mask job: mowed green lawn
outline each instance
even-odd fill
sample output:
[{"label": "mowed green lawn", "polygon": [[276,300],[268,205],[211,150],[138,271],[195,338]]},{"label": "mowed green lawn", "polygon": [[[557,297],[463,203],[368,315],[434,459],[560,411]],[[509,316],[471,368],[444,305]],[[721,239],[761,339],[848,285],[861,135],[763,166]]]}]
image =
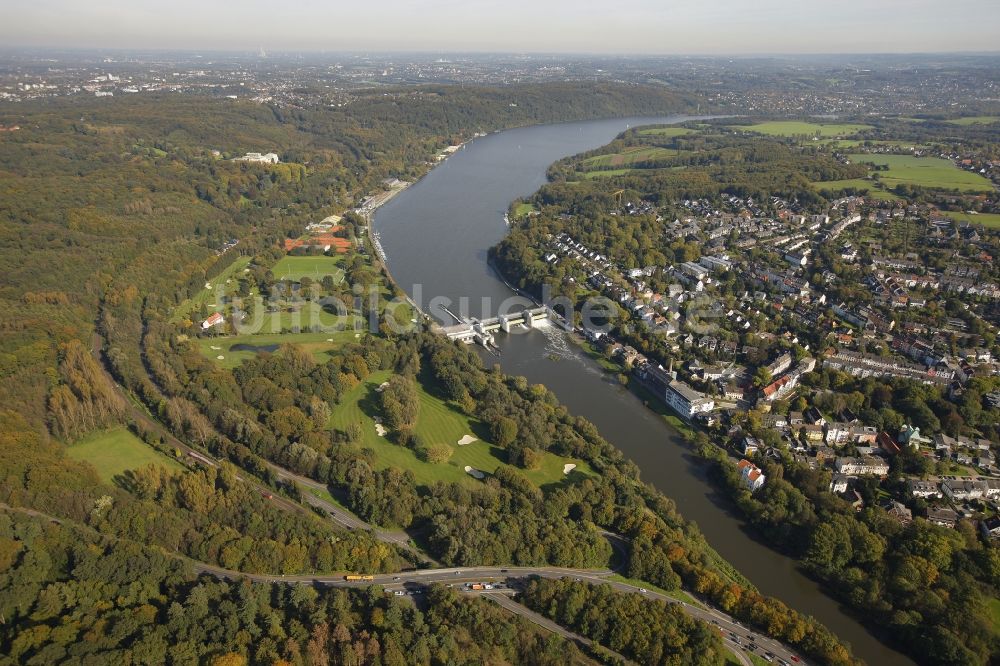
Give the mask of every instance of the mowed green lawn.
[{"label": "mowed green lawn", "polygon": [[[910,149],[927,149],[926,145],[910,141],[896,140],[870,140],[869,144],[873,146],[889,146]],[[836,148],[857,148],[865,144],[866,140],[854,139],[827,139],[816,143]]]},{"label": "mowed green lawn", "polygon": [[655,127],[638,130],[638,134],[642,135],[664,137],[673,137],[686,135],[698,132],[695,129],[683,127]]},{"label": "mowed green lawn", "polygon": [[981,224],[989,228],[1000,229],[1000,214],[992,213],[983,213],[971,214],[963,212],[943,212],[946,217],[956,220],[969,222],[975,224]]},{"label": "mowed green lawn", "polygon": [[946,122],[956,125],[965,126],[983,124],[992,124],[1000,122],[1000,117],[996,116],[974,116],[972,117],[968,117],[949,120]]},{"label": "mowed green lawn", "polygon": [[816,123],[800,121],[771,121],[758,123],[748,126],[730,126],[733,130],[750,131],[771,136],[779,136],[788,137],[805,135],[826,138],[847,137],[864,130],[871,129],[870,125],[843,123]]},{"label": "mowed green lawn", "polygon": [[950,189],[973,192],[988,192],[994,189],[992,183],[981,175],[960,169],[949,160],[935,157],[919,157],[908,155],[890,155],[852,154],[848,158],[855,163],[870,163],[887,166],[889,170],[878,172],[880,180],[887,187],[891,188],[900,183],[915,185],[929,188]]},{"label": "mowed green lawn", "polygon": [[325,307],[316,301],[308,301],[292,303],[278,303],[272,306],[276,309],[272,312],[258,300],[255,317],[244,319],[236,330],[241,334],[279,334],[277,333],[311,330],[318,326],[330,330],[352,328],[357,315],[347,311],[348,304],[343,304],[343,308]]},{"label": "mowed green lawn", "polygon": [[360,340],[366,331],[346,330],[335,332],[244,335],[197,339],[200,353],[224,368],[231,369],[240,365],[244,360],[254,358],[259,352],[254,350],[231,350],[234,345],[247,345],[255,347],[279,346],[283,344],[295,344],[304,348],[320,363],[329,360],[331,353],[348,342]]},{"label": "mowed green lawn", "polygon": [[586,159],[581,163],[585,170],[589,170],[602,167],[624,167],[641,162],[664,159],[680,155],[681,151],[653,146],[632,146],[620,152],[594,156]]},{"label": "mowed green lawn", "polygon": [[101,479],[111,484],[115,477],[129,470],[136,470],[152,464],[157,464],[171,470],[181,470],[185,468],[176,461],[161,454],[134,435],[126,427],[120,426],[106,430],[95,432],[68,447],[66,452],[72,459],[88,462],[93,465]]},{"label": "mowed green lawn", "polygon": [[[333,407],[329,423],[330,427],[343,430],[351,423],[361,424],[362,436],[358,446],[374,449],[378,469],[393,467],[412,471],[417,484],[426,485],[439,481],[459,483],[470,486],[481,483],[464,471],[465,465],[490,474],[507,459],[504,451],[488,442],[484,426],[420,387],[420,409],[415,431],[426,445],[442,443],[451,446],[454,452],[450,460],[438,464],[421,461],[411,449],[399,445],[377,434],[373,417],[379,415],[377,387],[391,376],[391,371],[380,371],[373,374],[344,396],[340,404]],[[520,470],[526,477],[539,486],[594,474],[588,465],[580,460],[573,460],[546,453],[538,470]],[[460,447],[456,443],[468,434],[478,440]],[[563,474],[563,466],[566,462],[578,465],[568,476]]]},{"label": "mowed green lawn", "polygon": [[813,186],[818,190],[824,190],[839,191],[851,188],[859,190],[868,190],[867,196],[880,200],[895,200],[900,198],[898,196],[890,192],[879,189],[876,183],[870,180],[862,179],[847,179],[835,181],[821,181],[813,182]]},{"label": "mowed green lawn", "polygon": [[308,277],[319,283],[325,275],[331,275],[337,285],[343,280],[344,272],[339,266],[343,257],[336,256],[330,257],[322,255],[318,256],[298,256],[286,255],[271,269],[276,280],[289,280],[297,282],[304,277]]},{"label": "mowed green lawn", "polygon": [[537,210],[532,203],[524,202],[520,202],[515,205],[513,212],[514,218],[521,218]]},{"label": "mowed green lawn", "polygon": [[987,600],[987,607],[989,611],[994,634],[1000,635],[1000,598],[992,597]]},{"label": "mowed green lawn", "polygon": [[583,179],[588,179],[605,178],[629,174],[637,174],[648,175],[660,173],[667,171],[678,171],[687,169],[686,165],[650,169],[644,168],[634,168],[608,169],[582,172]]},{"label": "mowed green lawn", "polygon": [[171,316],[171,322],[179,322],[195,313],[199,312],[202,305],[206,306],[209,314],[220,311],[223,307],[219,297],[235,293],[237,287],[236,279],[251,262],[251,257],[246,256],[238,258],[217,276],[208,281],[211,287],[203,288],[191,298],[186,300],[176,307]]}]

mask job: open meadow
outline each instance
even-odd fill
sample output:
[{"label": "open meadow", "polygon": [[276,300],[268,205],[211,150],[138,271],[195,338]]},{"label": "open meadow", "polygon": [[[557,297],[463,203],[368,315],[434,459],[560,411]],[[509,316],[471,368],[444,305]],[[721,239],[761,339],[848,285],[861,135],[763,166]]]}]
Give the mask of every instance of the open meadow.
[{"label": "open meadow", "polygon": [[344,272],[340,266],[343,256],[327,256],[323,255],[311,256],[287,255],[276,263],[271,272],[277,280],[286,280],[297,282],[304,277],[308,277],[317,282],[321,281],[326,275],[332,276],[336,285],[344,279]]},{"label": "open meadow", "polygon": [[792,137],[799,136],[804,136],[826,138],[841,138],[848,137],[872,127],[868,125],[845,123],[816,123],[801,121],[768,121],[746,126],[742,125],[729,127],[731,129],[741,131],[750,131],[770,136]]},{"label": "open meadow", "polygon": [[[433,463],[420,460],[413,451],[378,434],[374,418],[379,413],[377,388],[392,375],[388,370],[374,373],[349,392],[344,395],[340,404],[333,407],[329,422],[329,427],[342,430],[352,423],[360,424],[362,434],[357,446],[373,449],[376,454],[376,466],[380,468],[393,467],[411,471],[418,484],[427,485],[438,481],[455,482],[470,486],[480,483],[464,470],[468,466],[488,474],[506,461],[506,454],[502,449],[488,442],[488,434],[484,425],[468,417],[456,408],[429,392],[418,381],[419,414],[414,431],[426,445],[447,444],[454,450],[451,457],[447,462]],[[533,470],[518,470],[538,486],[580,478],[594,473],[584,461],[564,458],[545,452],[540,468]],[[563,472],[565,464],[575,464],[576,468],[566,476]],[[467,436],[475,437],[476,441],[462,445],[457,444]]]},{"label": "open meadow", "polygon": [[854,163],[870,163],[887,167],[887,170],[877,172],[879,179],[888,189],[900,183],[939,189],[955,189],[965,192],[988,192],[994,189],[992,183],[981,175],[960,169],[950,160],[932,157],[918,157],[910,155],[891,155],[851,154],[847,157]]},{"label": "open meadow", "polygon": [[252,358],[261,352],[274,352],[283,344],[295,344],[305,349],[319,363],[329,360],[331,352],[349,342],[359,340],[364,336],[365,330],[356,331],[349,329],[335,332],[320,332],[243,335],[197,339],[197,345],[202,354],[225,369],[231,369],[240,365],[244,360]]},{"label": "open meadow", "polygon": [[119,426],[106,430],[93,432],[81,440],[69,446],[66,451],[69,457],[76,460],[89,462],[96,470],[100,478],[105,482],[112,483],[116,476],[130,470],[136,470],[154,463],[170,470],[180,470],[185,469],[178,462],[160,453],[134,435],[125,427]]},{"label": "open meadow", "polygon": [[836,192],[851,188],[860,191],[868,190],[866,196],[879,200],[897,200],[901,198],[891,192],[880,189],[877,183],[872,180],[858,178],[833,181],[817,181],[812,183],[815,188],[819,191],[828,190]]},{"label": "open meadow", "polygon": [[970,117],[966,117],[946,121],[951,124],[962,126],[979,125],[993,124],[1000,122],[1000,116],[974,116]]},{"label": "open meadow", "polygon": [[631,146],[620,152],[593,156],[585,159],[580,163],[585,170],[590,170],[602,168],[620,168],[644,162],[664,159],[680,155],[681,151],[653,146]]},{"label": "open meadow", "polygon": [[655,127],[638,130],[638,134],[647,136],[670,137],[682,136],[698,132],[696,129],[683,127]]},{"label": "open meadow", "polygon": [[988,228],[1000,229],[1000,214],[994,213],[978,213],[972,214],[965,212],[943,212],[944,216],[954,220],[967,222],[978,225],[980,224]]}]

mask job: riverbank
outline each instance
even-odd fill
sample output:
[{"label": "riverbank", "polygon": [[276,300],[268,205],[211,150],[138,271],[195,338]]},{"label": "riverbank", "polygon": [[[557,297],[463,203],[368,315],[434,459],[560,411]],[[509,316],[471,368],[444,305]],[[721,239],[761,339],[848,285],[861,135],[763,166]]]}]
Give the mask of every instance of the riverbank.
[{"label": "riverbank", "polygon": [[[430,295],[468,304],[470,316],[480,316],[476,309],[504,301],[516,293],[488,263],[488,249],[501,241],[510,231],[501,218],[513,200],[529,196],[546,182],[546,170],[556,160],[606,144],[628,125],[671,124],[690,119],[682,116],[543,125],[491,135],[468,146],[379,211],[375,224],[390,255],[391,273],[397,285],[416,285],[424,303]],[[708,544],[752,582],[757,589],[818,620],[853,645],[857,653],[871,664],[902,665],[911,662],[880,643],[796,568],[794,561],[750,537],[746,523],[731,514],[706,476],[704,462],[693,455],[676,430],[633,393],[608,380],[608,374],[554,328],[497,337],[503,351],[500,361],[503,371],[549,388],[572,413],[586,416],[604,438],[638,466],[643,480],[672,500],[686,520],[696,525]],[[547,361],[555,355],[560,362]]]}]

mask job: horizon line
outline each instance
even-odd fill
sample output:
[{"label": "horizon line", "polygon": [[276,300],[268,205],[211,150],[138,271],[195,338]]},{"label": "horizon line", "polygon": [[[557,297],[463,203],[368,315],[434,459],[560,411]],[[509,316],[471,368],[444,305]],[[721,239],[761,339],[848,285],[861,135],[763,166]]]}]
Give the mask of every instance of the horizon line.
[{"label": "horizon line", "polygon": [[[15,46],[0,46],[0,53],[20,53],[33,51],[78,53],[187,54],[193,55],[210,54],[246,55],[261,59],[283,56],[320,55],[367,56],[400,56],[404,55],[545,57],[632,58],[754,58],[866,56],[875,57],[906,56],[1000,56],[1000,50],[890,51],[820,51],[700,52],[647,52],[551,51],[454,50],[408,49],[331,49],[309,48],[297,49],[258,47],[244,48],[229,48],[219,47],[204,49],[189,47],[131,47],[127,46],[109,47],[83,46],[19,45]],[[262,57],[258,54],[262,48],[268,54]]]}]

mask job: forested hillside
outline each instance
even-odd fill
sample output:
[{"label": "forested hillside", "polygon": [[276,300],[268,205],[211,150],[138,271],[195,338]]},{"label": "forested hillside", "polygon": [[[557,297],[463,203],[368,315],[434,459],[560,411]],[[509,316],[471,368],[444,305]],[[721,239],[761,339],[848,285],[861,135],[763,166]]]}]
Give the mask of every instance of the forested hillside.
[{"label": "forested hillside", "polygon": [[[393,527],[427,522],[433,552],[450,561],[607,563],[611,549],[593,528],[545,511],[543,498],[512,471],[473,495],[457,496],[455,488],[416,489],[400,470],[365,470],[362,457],[337,453],[336,438],[288,418],[302,393],[315,389],[333,404],[345,382],[380,366],[402,371],[421,354],[419,341],[405,354],[373,337],[326,365],[305,364],[295,350],[246,365],[239,378],[278,390],[278,399],[269,402],[233,383],[233,375],[208,366],[169,320],[169,312],[241,255],[266,260],[283,239],[381,189],[382,178],[420,176],[434,152],[476,132],[541,121],[685,110],[688,100],[658,89],[569,85],[494,89],[416,88],[357,95],[352,105],[336,110],[293,110],[185,96],[99,100],[69,99],[0,109],[0,119],[23,129],[0,137],[0,303],[5,313],[0,326],[0,501],[1,651],[11,663],[52,663],[68,659],[139,661],[170,649],[183,662],[325,663],[347,658],[386,663],[468,662],[585,663],[585,658],[562,640],[545,636],[485,603],[433,590],[425,613],[373,593],[195,580],[185,558],[247,572],[395,571],[412,563],[412,556],[364,531],[347,531],[257,489],[261,484],[296,498],[298,489],[277,483],[265,463],[272,459],[331,482],[363,517]],[[115,424],[127,424],[142,445],[183,465],[142,467],[103,482],[92,466],[66,456],[66,444]],[[465,529],[508,518],[532,506],[518,539],[508,542],[482,528],[474,545]],[[170,441],[187,442],[231,462],[201,467]],[[275,150],[283,163],[271,166],[234,162],[228,158],[257,150]],[[150,418],[162,421],[180,440],[149,430]],[[123,393],[104,369],[105,362],[132,394]],[[448,527],[433,527],[435,514],[448,516]],[[460,521],[456,507],[467,505],[471,513]]]}]

